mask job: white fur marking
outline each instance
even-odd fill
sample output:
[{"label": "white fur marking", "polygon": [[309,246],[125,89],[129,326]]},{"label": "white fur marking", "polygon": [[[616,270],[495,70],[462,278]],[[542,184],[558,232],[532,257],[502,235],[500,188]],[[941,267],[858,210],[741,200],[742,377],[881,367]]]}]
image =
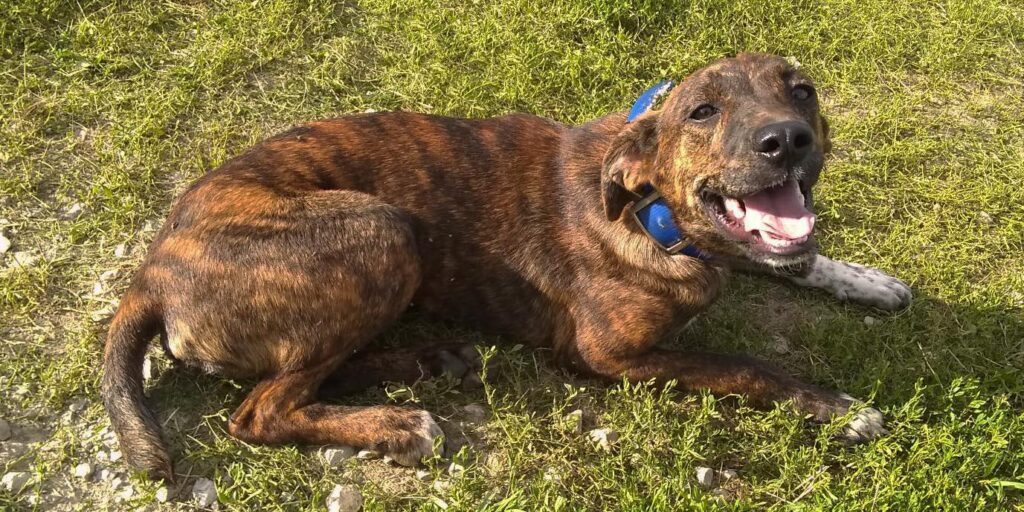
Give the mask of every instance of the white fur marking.
[{"label": "white fur marking", "polygon": [[434,454],[434,449],[435,439],[443,437],[444,433],[427,411],[420,411],[420,424],[415,430],[417,439],[413,447],[406,451],[388,453],[387,456],[399,464],[405,466],[414,466],[419,465],[423,458],[428,457]]},{"label": "white fur marking", "polygon": [[910,304],[912,293],[909,287],[899,279],[890,276],[879,270],[851,263],[835,261],[817,254],[808,275],[801,277],[789,277],[791,281],[801,286],[817,288],[828,291],[841,301],[847,300],[891,311],[903,308]]}]

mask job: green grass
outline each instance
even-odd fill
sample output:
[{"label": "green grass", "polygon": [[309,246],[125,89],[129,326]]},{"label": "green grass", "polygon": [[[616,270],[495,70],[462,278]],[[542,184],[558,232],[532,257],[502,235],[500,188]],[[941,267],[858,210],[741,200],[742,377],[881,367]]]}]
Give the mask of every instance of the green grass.
[{"label": "green grass", "polygon": [[[762,355],[815,382],[870,399],[889,416],[892,435],[865,446],[847,447],[828,441],[839,425],[811,429],[787,411],[754,411],[739,402],[582,380],[553,369],[546,354],[523,351],[479,335],[409,321],[389,336],[395,343],[440,336],[499,346],[486,392],[468,393],[438,381],[356,397],[355,402],[416,402],[439,414],[467,445],[454,457],[466,463],[467,475],[440,490],[378,460],[332,471],[307,449],[246,446],[226,436],[225,420],[248,386],[169,368],[150,390],[183,472],[217,479],[226,509],[317,509],[335,483],[360,482],[369,509],[539,510],[820,509],[851,510],[1023,510],[1024,493],[1024,6],[997,0],[902,1],[880,0],[647,0],[632,5],[620,0],[426,2],[418,0],[354,0],[343,3],[271,1],[91,2],[7,0],[0,25],[0,230],[21,250],[40,257],[28,268],[12,268],[13,255],[0,256],[0,417],[47,432],[27,455],[0,464],[35,472],[37,484],[20,496],[0,493],[0,508],[25,508],[70,484],[66,465],[92,457],[85,443],[108,423],[97,400],[98,364],[105,323],[91,318],[120,295],[154,231],[177,193],[200,174],[260,139],[299,122],[374,108],[479,117],[524,110],[575,124],[628,106],[640,91],[662,77],[679,77],[717,57],[741,51],[765,51],[796,57],[819,84],[836,146],[817,194],[823,249],[830,255],[885,269],[914,285],[916,299],[910,310],[888,316],[773,282],[736,276],[727,295],[676,344]],[[64,508],[89,510],[151,504],[156,486],[138,480],[134,498],[117,504],[103,485],[70,481],[83,493]],[[563,426],[562,414],[579,406],[588,411],[589,423],[618,429],[622,437],[615,452],[605,455]],[[692,476],[697,465],[739,469],[723,500],[697,488]],[[460,422],[461,405],[485,402],[493,415],[479,426]],[[80,420],[57,419],[77,396],[91,401]],[[97,296],[91,292],[102,271],[120,271]],[[781,355],[770,348],[774,335],[788,338],[791,350]],[[75,202],[85,211],[72,221],[60,217]]]}]

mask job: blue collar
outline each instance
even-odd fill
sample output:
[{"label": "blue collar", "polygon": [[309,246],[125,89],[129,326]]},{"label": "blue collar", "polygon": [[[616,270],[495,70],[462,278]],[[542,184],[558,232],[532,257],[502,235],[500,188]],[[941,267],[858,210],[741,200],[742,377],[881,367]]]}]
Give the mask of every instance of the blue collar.
[{"label": "blue collar", "polygon": [[[655,188],[650,183],[642,185],[640,192],[644,195],[629,208],[632,215],[646,235],[652,239],[656,244],[670,254],[678,253],[705,261],[709,260],[710,256],[692,244],[687,244],[685,235],[672,218],[671,209]],[[666,79],[646,90],[634,103],[629,112],[626,122],[631,122],[648,111],[659,98],[671,90],[674,85],[672,81]]]}]

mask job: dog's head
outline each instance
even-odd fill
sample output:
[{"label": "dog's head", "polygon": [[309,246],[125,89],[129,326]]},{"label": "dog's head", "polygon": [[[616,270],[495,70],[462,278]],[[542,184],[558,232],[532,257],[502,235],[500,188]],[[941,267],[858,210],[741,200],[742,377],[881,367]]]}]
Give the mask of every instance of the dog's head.
[{"label": "dog's head", "polygon": [[604,207],[610,221],[621,218],[626,205],[635,200],[645,183],[655,186],[672,210],[674,219],[694,244],[713,255],[744,258],[771,265],[788,265],[803,262],[815,253],[811,191],[824,164],[824,155],[830,148],[827,123],[820,114],[817,95],[811,81],[781,57],[758,54],[742,54],[734,58],[723,59],[690,75],[670,93],[661,109],[645,114],[624,127],[605,156],[602,180]]}]

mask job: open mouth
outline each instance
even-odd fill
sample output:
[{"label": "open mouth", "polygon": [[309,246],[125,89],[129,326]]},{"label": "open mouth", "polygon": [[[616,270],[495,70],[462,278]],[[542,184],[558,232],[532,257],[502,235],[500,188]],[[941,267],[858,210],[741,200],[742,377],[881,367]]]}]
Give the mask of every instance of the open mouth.
[{"label": "open mouth", "polygon": [[753,249],[777,255],[789,255],[802,252],[808,247],[814,227],[815,216],[808,208],[802,188],[797,181],[792,179],[742,197],[733,197],[705,189],[701,194],[705,210],[718,229],[732,239],[749,244]]}]

